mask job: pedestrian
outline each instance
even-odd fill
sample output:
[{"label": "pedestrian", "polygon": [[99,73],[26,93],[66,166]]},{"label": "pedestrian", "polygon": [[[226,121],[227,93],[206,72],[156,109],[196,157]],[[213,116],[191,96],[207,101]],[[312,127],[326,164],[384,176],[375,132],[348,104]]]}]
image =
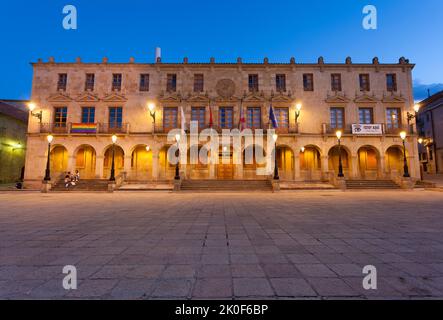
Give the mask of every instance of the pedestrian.
[{"label": "pedestrian", "polygon": [[65,182],[65,188],[69,188],[69,187],[71,183],[71,179],[69,173],[65,175],[64,184]]},{"label": "pedestrian", "polygon": [[76,182],[78,182],[80,178],[79,170],[77,170],[75,171],[74,180]]}]

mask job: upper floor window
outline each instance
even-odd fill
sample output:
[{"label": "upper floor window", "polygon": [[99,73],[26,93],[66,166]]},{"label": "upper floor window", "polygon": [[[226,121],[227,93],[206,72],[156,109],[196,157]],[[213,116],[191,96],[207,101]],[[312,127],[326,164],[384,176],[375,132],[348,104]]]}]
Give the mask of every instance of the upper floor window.
[{"label": "upper floor window", "polygon": [[87,123],[94,123],[95,121],[95,107],[82,107],[81,122],[86,124]]},{"label": "upper floor window", "polygon": [[248,82],[249,92],[258,92],[259,88],[258,78],[258,74],[250,74],[248,78]]},{"label": "upper floor window", "polygon": [[94,90],[95,74],[91,73],[87,73],[86,75],[85,86],[85,91],[92,91]]},{"label": "upper floor window", "polygon": [[396,92],[397,90],[397,79],[396,74],[388,74],[386,75],[387,87],[387,91],[390,92]]},{"label": "upper floor window", "polygon": [[222,128],[226,128],[231,129],[233,126],[233,108],[231,107],[220,107],[219,110],[219,119],[220,127]]},{"label": "upper floor window", "polygon": [[369,74],[361,74],[359,75],[360,91],[365,92],[371,91],[370,90],[370,78]]},{"label": "upper floor window", "polygon": [[57,90],[60,91],[60,90],[65,91],[66,91],[67,85],[67,74],[65,73],[60,73],[62,74],[58,74]]},{"label": "upper floor window", "polygon": [[286,90],[286,75],[284,74],[276,74],[276,91],[279,92],[285,92]]},{"label": "upper floor window", "polygon": [[67,121],[67,107],[55,107],[54,110],[54,126],[57,127],[66,127]]},{"label": "upper floor window", "polygon": [[344,127],[345,122],[344,121],[344,108],[342,107],[331,107],[330,110],[330,125],[332,129],[343,129]]},{"label": "upper floor window", "polygon": [[331,74],[331,90],[334,91],[342,91],[341,74]]},{"label": "upper floor window", "polygon": [[314,91],[314,85],[313,78],[313,74],[303,74],[303,81],[304,91]]},{"label": "upper floor window", "polygon": [[198,122],[198,126],[199,128],[203,128],[205,124],[205,107],[192,107],[191,110],[191,121],[196,121]]},{"label": "upper floor window", "polygon": [[163,126],[165,130],[169,130],[178,128],[178,108],[176,107],[167,107],[163,108]]},{"label": "upper floor window", "polygon": [[248,107],[247,110],[247,120],[246,118],[247,123],[247,127],[253,129],[260,129],[261,127],[261,108],[259,107]]},{"label": "upper floor window", "polygon": [[166,91],[169,92],[174,92],[176,91],[177,81],[177,75],[175,74],[167,74],[167,84]]},{"label": "upper floor window", "polygon": [[123,127],[122,126],[122,107],[109,107],[109,128],[114,129]]},{"label": "upper floor window", "polygon": [[202,74],[194,74],[194,92],[203,92],[204,90],[204,75]]},{"label": "upper floor window", "polygon": [[401,112],[399,108],[387,108],[386,111],[386,116],[387,128],[390,129],[398,129],[400,125],[401,117]]},{"label": "upper floor window", "polygon": [[139,91],[149,91],[149,74],[140,74],[140,80],[139,87]]},{"label": "upper floor window", "polygon": [[274,108],[274,112],[277,122],[279,131],[283,131],[280,129],[288,129],[289,127],[289,109],[286,107],[276,107],[278,108]]},{"label": "upper floor window", "polygon": [[112,91],[119,91],[121,90],[122,80],[122,74],[113,74],[112,87]]},{"label": "upper floor window", "polygon": [[359,108],[359,123],[362,124],[372,124],[374,123],[373,114],[373,109],[371,108]]}]

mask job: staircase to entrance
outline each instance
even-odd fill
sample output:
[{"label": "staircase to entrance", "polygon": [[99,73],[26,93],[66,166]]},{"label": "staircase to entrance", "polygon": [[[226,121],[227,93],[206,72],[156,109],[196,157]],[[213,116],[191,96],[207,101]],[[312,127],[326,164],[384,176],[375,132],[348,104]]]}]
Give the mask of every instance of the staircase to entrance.
[{"label": "staircase to entrance", "polygon": [[394,181],[390,180],[346,180],[346,189],[350,190],[369,189],[400,189],[400,186],[395,183]]},{"label": "staircase to entrance", "polygon": [[105,179],[81,179],[80,181],[76,182],[76,184],[75,185],[71,185],[67,188],[66,188],[63,180],[61,180],[52,186],[51,191],[106,191],[108,190],[108,186],[109,180]]}]

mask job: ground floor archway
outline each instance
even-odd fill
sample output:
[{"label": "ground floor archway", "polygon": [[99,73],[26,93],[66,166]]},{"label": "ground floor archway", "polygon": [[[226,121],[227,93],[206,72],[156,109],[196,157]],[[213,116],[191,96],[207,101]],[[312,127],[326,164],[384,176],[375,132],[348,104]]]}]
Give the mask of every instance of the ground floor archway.
[{"label": "ground floor archway", "polygon": [[[346,147],[342,146],[339,148],[338,146],[334,146],[329,150],[328,155],[328,162],[329,170],[332,171],[335,176],[337,176],[339,172],[339,156],[341,153],[341,157],[344,176],[348,178],[350,177],[350,164],[349,153]],[[340,148],[341,152],[338,152]]]},{"label": "ground floor archway", "polygon": [[[387,149],[385,157],[385,163],[386,169],[389,175],[393,178],[393,177],[402,176],[404,173],[404,157],[403,148],[399,146],[392,146]],[[409,162],[408,160],[408,164],[409,166]]]},{"label": "ground floor archway", "polygon": [[58,177],[66,172],[68,167],[68,154],[67,150],[64,146],[58,145],[53,147],[50,153],[50,169],[51,175],[53,179]]},{"label": "ground floor archway", "polygon": [[265,174],[258,174],[259,171],[264,171],[266,168],[266,154],[264,150],[261,146],[257,145],[248,145],[243,151],[242,157],[243,169],[243,179],[258,180],[267,179],[268,176]]},{"label": "ground floor archway", "polygon": [[144,145],[140,145],[135,147],[131,155],[131,167],[130,180],[152,180],[152,151],[148,146]]},{"label": "ground floor archway", "polygon": [[[119,175],[124,169],[124,153],[123,149],[119,146],[115,145],[114,162],[114,172],[115,176]],[[104,171],[104,178],[109,178],[111,173],[113,150],[113,146],[109,146],[106,150],[104,154],[104,163],[103,167]]]},{"label": "ground floor archway", "polygon": [[381,174],[380,169],[380,158],[378,150],[372,146],[362,146],[358,151],[358,167],[359,177],[362,179],[376,180]]},{"label": "ground floor archway", "polygon": [[320,181],[322,178],[321,159],[321,155],[319,149],[315,146],[309,145],[304,147],[300,151],[300,174],[303,180],[308,181]]},{"label": "ground floor archway", "polygon": [[294,178],[294,155],[292,149],[286,146],[277,146],[277,162],[279,171],[279,175],[281,180],[293,180]]},{"label": "ground floor archway", "polygon": [[79,170],[80,178],[83,179],[92,179],[96,177],[96,151],[92,146],[88,145],[84,145],[79,147],[75,153],[75,170]]}]

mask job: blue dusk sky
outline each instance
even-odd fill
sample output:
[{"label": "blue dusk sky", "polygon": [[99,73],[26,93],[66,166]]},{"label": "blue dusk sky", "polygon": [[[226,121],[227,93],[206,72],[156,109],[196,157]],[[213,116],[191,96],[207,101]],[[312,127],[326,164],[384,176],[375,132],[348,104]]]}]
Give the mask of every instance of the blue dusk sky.
[{"label": "blue dusk sky", "polygon": [[[354,62],[370,62],[374,56],[378,56],[381,62],[397,62],[400,55],[417,64],[413,74],[417,99],[424,98],[428,87],[433,93],[443,89],[443,2],[439,0],[359,0],[315,1],[209,0],[177,1],[125,0],[90,0],[74,1],[44,0],[38,1],[3,1],[0,5],[0,34],[2,47],[0,53],[0,99],[29,99],[31,91],[32,69],[29,63],[41,58],[45,61],[52,55],[58,61],[71,62],[79,55],[85,62],[98,62],[106,55],[111,62],[127,62],[130,56],[134,56],[137,62],[154,62],[155,47],[162,47],[162,60],[168,62],[181,62],[186,55],[190,62],[207,62],[212,55],[219,62],[234,62],[239,55],[246,62],[262,61],[265,56],[272,62],[287,62],[293,55],[298,62],[315,62],[319,56],[324,56],[326,62],[344,62],[346,56],[351,56]],[[366,30],[362,27],[363,7],[368,4],[375,5],[378,12],[378,30]],[[62,23],[64,16],[61,9],[68,4],[74,5],[78,12],[78,30],[64,30]]]}]

